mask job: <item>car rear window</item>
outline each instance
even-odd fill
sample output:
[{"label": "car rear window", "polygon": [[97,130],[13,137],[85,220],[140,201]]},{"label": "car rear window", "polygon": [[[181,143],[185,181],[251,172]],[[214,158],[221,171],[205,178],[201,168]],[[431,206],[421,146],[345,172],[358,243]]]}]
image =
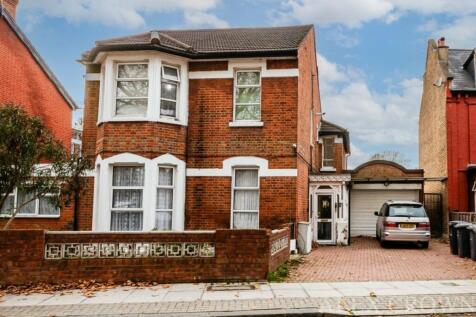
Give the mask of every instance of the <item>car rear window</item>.
[{"label": "car rear window", "polygon": [[419,205],[390,205],[389,208],[389,212],[388,216],[391,217],[427,217],[426,213],[423,206]]}]

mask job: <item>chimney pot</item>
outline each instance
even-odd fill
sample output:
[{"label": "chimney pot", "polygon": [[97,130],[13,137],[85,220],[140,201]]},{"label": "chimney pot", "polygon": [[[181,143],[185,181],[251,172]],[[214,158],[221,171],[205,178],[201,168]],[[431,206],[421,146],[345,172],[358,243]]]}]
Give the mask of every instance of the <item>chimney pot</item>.
[{"label": "chimney pot", "polygon": [[0,2],[1,6],[5,9],[14,20],[16,19],[16,11],[18,4],[19,0],[0,0]]},{"label": "chimney pot", "polygon": [[445,37],[441,37],[438,41],[438,47],[442,47],[446,46],[445,39]]}]

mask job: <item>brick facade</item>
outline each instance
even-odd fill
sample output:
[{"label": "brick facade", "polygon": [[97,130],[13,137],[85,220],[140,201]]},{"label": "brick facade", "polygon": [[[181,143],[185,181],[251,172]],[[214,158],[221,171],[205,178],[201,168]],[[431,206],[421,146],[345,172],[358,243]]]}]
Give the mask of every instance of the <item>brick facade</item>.
[{"label": "brick facade", "polygon": [[[182,125],[147,121],[121,122],[101,122],[98,118],[98,110],[101,106],[100,95],[104,88],[97,79],[86,81],[83,140],[83,154],[93,159],[100,156],[103,160],[117,154],[130,153],[151,159],[168,153],[185,162],[187,169],[222,169],[225,160],[236,157],[255,157],[266,160],[270,170],[296,170],[297,176],[260,176],[259,223],[261,228],[277,228],[284,224],[308,220],[308,180],[309,170],[317,170],[317,143],[311,139],[311,129],[317,129],[319,116],[315,115],[320,111],[314,38],[313,30],[306,35],[294,57],[278,59],[274,58],[217,60],[188,62],[189,74],[207,74],[199,78],[193,77],[188,80],[188,122]],[[185,229],[206,229],[231,228],[231,176],[197,176],[187,175],[185,187]],[[289,71],[289,75],[261,76],[261,119],[264,125],[255,127],[234,127],[229,125],[233,120],[234,78],[221,75],[230,69],[230,63],[245,62],[263,62],[262,71]],[[82,228],[86,228],[92,217],[91,193],[87,193],[87,202],[82,207]],[[99,64],[86,66],[87,74],[100,74],[105,69]],[[299,76],[291,75],[298,70]]]},{"label": "brick facade", "polygon": [[[181,233],[129,233],[125,234],[115,233],[52,233],[41,230],[18,230],[0,231],[0,279],[3,284],[27,284],[43,282],[55,284],[90,279],[120,283],[128,280],[137,281],[155,281],[160,283],[181,282],[246,281],[265,280],[268,272],[275,269],[289,258],[289,247],[279,245],[273,249],[273,243],[280,239],[289,242],[289,227],[273,233],[269,230],[220,230],[207,232]],[[110,244],[121,243],[145,243],[149,242],[172,243],[212,243],[215,250],[214,255],[207,257],[197,256],[155,257],[151,256],[133,257],[92,258],[70,259],[45,259],[45,244],[85,244],[102,242]]]}]

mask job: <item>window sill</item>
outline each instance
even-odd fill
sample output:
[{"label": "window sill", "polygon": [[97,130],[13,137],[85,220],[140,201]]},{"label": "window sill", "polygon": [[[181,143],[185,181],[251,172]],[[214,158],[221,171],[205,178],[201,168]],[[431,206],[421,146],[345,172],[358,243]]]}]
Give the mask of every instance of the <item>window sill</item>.
[{"label": "window sill", "polygon": [[232,127],[262,127],[264,126],[264,122],[260,121],[246,121],[242,122],[238,121],[232,121],[234,122],[229,122],[229,126]]},{"label": "window sill", "polygon": [[170,124],[186,126],[186,123],[182,122],[181,120],[168,117],[153,118],[147,117],[115,117],[108,120],[101,121],[97,123],[98,126],[104,123],[113,122],[137,122],[135,123],[144,122],[157,122]]},{"label": "window sill", "polygon": [[[22,218],[31,218],[29,219],[36,218],[43,218],[52,219],[56,219],[60,218],[60,215],[17,215],[13,218],[17,219]],[[0,215],[0,218],[9,218],[12,216],[8,215]]]},{"label": "window sill", "polygon": [[324,167],[320,169],[320,171],[325,172],[335,172],[336,170],[336,168],[332,167]]}]

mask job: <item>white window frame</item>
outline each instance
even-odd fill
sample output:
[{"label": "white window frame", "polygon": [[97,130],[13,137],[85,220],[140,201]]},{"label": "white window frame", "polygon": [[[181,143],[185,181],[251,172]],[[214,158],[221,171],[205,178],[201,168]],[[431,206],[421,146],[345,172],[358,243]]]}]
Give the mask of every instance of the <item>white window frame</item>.
[{"label": "white window frame", "polygon": [[[129,62],[119,62],[115,63],[114,67],[115,75],[114,82],[115,86],[113,97],[114,98],[113,103],[114,108],[113,111],[113,116],[116,118],[146,118],[149,111],[150,103],[150,69],[149,71],[150,66],[148,61],[131,61]],[[148,84],[148,90],[147,97],[137,97],[117,98],[117,93],[118,83],[122,81],[144,81],[146,80]],[[117,115],[117,99],[147,99],[146,111],[144,115]],[[119,65],[147,65],[147,78],[119,78]]]},{"label": "white window frame", "polygon": [[[174,226],[174,214],[176,205],[175,201],[176,197],[176,170],[175,166],[170,165],[166,165],[160,164],[162,165],[158,165],[157,174],[158,176],[156,186],[156,200],[155,204],[154,223],[154,227],[155,225],[155,217],[157,212],[162,211],[170,211],[171,213],[171,217],[172,221],[170,231]],[[157,193],[159,188],[166,189],[172,189],[172,209],[163,209],[157,208],[157,203],[159,198]],[[160,185],[159,183],[160,173],[160,169],[172,169],[172,185]]]},{"label": "white window frame", "polygon": [[[240,166],[232,168],[232,184],[231,214],[231,219],[230,224],[231,224],[230,228],[234,230],[234,212],[247,213],[257,213],[257,226],[256,230],[260,228],[260,189],[260,172],[258,167],[252,166]],[[235,190],[258,190],[258,210],[235,210],[234,207]],[[236,175],[236,170],[255,170],[257,174],[257,187],[236,187],[235,183]]]},{"label": "white window frame", "polygon": [[[188,122],[188,88],[189,84],[188,67],[188,59],[160,52],[135,52],[130,52],[109,52],[104,54],[97,63],[102,63],[100,81],[100,87],[99,92],[100,96],[97,125],[99,125],[104,122],[159,122],[176,125],[187,126]],[[147,113],[145,116],[115,116],[116,106],[115,98],[117,85],[115,80],[117,76],[117,64],[141,64],[148,63],[148,81],[149,81]],[[160,91],[162,64],[179,68],[180,80],[176,106],[176,117],[160,116]]]},{"label": "white window frame", "polygon": [[[262,70],[259,68],[242,68],[240,69],[236,69],[234,73],[233,96],[233,121],[234,125],[230,126],[239,126],[240,122],[243,126],[247,126],[250,122],[251,124],[262,123]],[[236,108],[237,88],[246,88],[248,87],[259,87],[260,90],[259,95],[260,114],[259,119],[253,120],[240,120],[236,119]],[[250,72],[259,72],[259,84],[249,85],[238,85],[237,81],[238,73],[247,73]],[[251,105],[253,104],[248,104]]]},{"label": "white window frame", "polygon": [[[161,92],[159,92],[160,96],[159,101],[159,116],[163,118],[171,118],[175,120],[179,117],[179,112],[181,85],[181,76],[180,67],[175,66],[167,64],[162,64],[161,68],[160,79],[160,91],[162,83],[168,83],[175,84],[177,87],[176,91],[177,95],[175,100],[164,98],[162,97]],[[175,116],[171,116],[163,115],[161,113],[162,104],[162,100],[175,102]],[[176,69],[177,73],[177,78],[174,78],[165,74],[165,67]]]},{"label": "white window frame", "polygon": [[[31,214],[18,212],[15,216],[15,218],[59,218],[61,215],[61,208],[57,207],[56,206],[57,214],[49,215],[40,214],[39,211],[39,204],[40,198],[50,197],[55,195],[51,193],[47,193],[40,197],[36,197],[32,202],[36,203],[35,204],[35,213]],[[17,209],[18,201],[18,190],[16,187],[13,192],[8,195],[8,196],[12,196],[14,197],[13,206],[13,210]],[[0,214],[0,218],[9,218],[12,216],[9,214]]]},{"label": "white window frame", "polygon": [[[136,231],[143,231],[145,214],[144,201],[145,195],[144,197],[145,187],[145,178],[146,173],[145,166],[141,164],[117,164],[112,166],[112,170],[110,188],[111,188],[109,205],[110,219],[109,229],[112,231],[111,226],[112,228],[112,212],[142,212],[142,226],[141,230]],[[117,167],[142,167],[144,170],[144,185],[140,186],[114,186],[113,183],[114,168]],[[120,189],[134,190],[138,190],[138,189],[142,190],[142,208],[113,208],[114,195],[113,197],[114,190],[122,190]],[[128,231],[136,232],[133,230],[128,230],[120,232],[130,232]]]},{"label": "white window frame", "polygon": [[[336,164],[335,155],[335,137],[331,136],[325,136],[327,137],[322,137],[322,155],[321,170],[327,170],[334,171],[335,169]],[[326,159],[325,158],[325,140],[331,140],[334,147],[334,158],[332,159],[333,165],[331,166],[326,166],[325,163]]]}]

